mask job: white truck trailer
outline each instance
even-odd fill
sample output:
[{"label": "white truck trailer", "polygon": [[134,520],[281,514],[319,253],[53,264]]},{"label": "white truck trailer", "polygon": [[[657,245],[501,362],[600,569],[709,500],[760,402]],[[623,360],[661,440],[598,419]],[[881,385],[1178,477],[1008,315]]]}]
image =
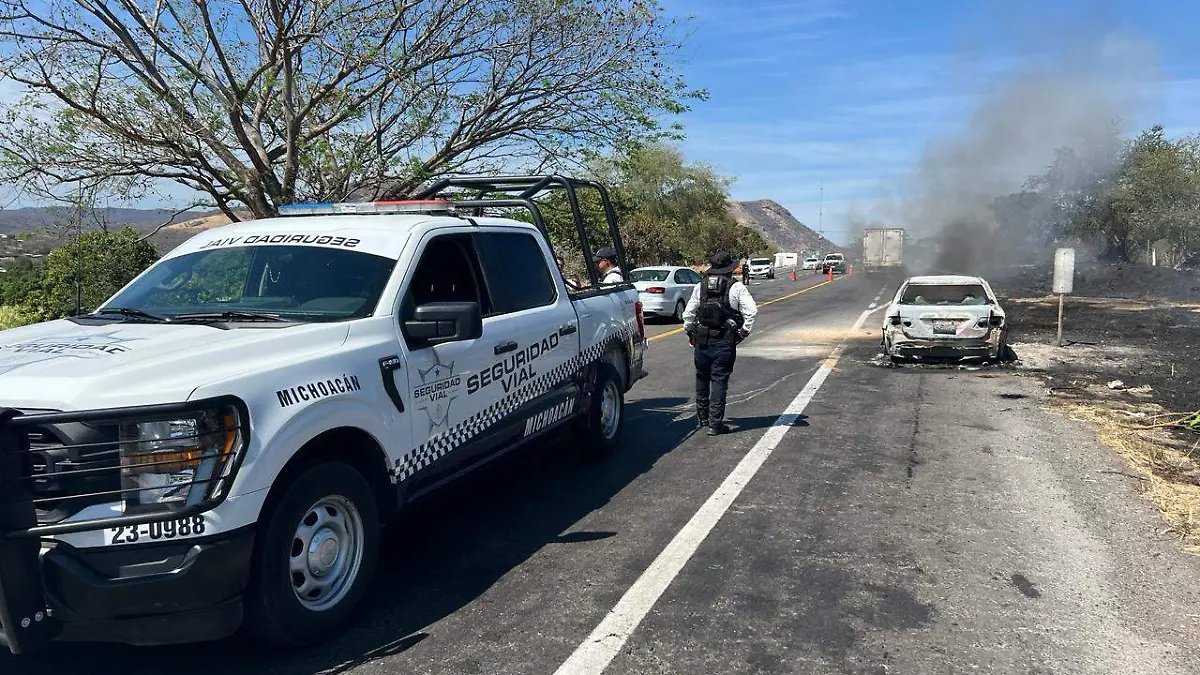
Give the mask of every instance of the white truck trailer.
[{"label": "white truck trailer", "polygon": [[905,230],[901,228],[870,228],[864,230],[862,241],[862,264],[866,272],[903,268],[904,262],[903,258]]}]

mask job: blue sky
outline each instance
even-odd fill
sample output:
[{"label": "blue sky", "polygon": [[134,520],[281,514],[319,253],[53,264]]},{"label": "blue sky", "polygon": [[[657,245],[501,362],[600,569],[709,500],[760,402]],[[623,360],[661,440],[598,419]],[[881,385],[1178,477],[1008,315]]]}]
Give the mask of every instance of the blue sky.
[{"label": "blue sky", "polygon": [[[1138,81],[1136,91],[1114,85],[1113,97],[1132,130],[1160,121],[1171,134],[1200,132],[1200,43],[1194,31],[1200,24],[1200,3],[1156,1],[1011,0],[978,2],[933,0],[663,0],[670,15],[688,18],[682,69],[690,85],[707,89],[711,97],[683,117],[688,138],[681,146],[689,158],[713,164],[722,173],[736,179],[731,192],[736,199],[770,198],[780,202],[804,222],[842,243],[858,234],[847,214],[871,211],[872,205],[895,194],[920,159],[929,141],[959,133],[985,96],[1028,69],[1081,69],[1101,83]],[[1030,148],[1029,161],[1039,166],[1053,148]]]}]

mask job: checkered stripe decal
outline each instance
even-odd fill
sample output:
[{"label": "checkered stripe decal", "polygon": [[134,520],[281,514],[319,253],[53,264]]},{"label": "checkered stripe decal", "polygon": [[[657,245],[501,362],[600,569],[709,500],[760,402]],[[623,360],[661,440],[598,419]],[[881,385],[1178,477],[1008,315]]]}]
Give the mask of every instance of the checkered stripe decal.
[{"label": "checkered stripe decal", "polygon": [[597,360],[613,345],[627,340],[636,331],[636,327],[623,326],[616,331],[566,362],[543,374],[537,379],[514,391],[460,423],[423,443],[413,452],[400,461],[394,472],[397,483],[406,480],[456,448],[466,443],[501,421],[523,405],[553,389],[589,364]]}]

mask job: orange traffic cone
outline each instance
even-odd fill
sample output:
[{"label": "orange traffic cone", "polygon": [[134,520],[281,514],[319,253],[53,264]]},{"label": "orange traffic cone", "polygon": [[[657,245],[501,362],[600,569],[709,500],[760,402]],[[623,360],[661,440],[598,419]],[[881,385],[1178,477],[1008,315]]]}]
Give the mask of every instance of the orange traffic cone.
[{"label": "orange traffic cone", "polygon": [[827,269],[828,273],[828,281],[832,281],[834,280],[833,269],[831,264]]},{"label": "orange traffic cone", "polygon": [[793,269],[790,274],[790,281],[795,282],[797,281],[797,277],[795,269]]}]

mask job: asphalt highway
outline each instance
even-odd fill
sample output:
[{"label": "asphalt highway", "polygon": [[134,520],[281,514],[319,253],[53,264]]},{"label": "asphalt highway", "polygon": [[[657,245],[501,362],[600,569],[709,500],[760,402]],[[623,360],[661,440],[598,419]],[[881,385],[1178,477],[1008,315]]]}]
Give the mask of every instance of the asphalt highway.
[{"label": "asphalt highway", "polygon": [[755,332],[740,348],[728,405],[733,434],[714,439],[694,432],[691,352],[676,323],[652,322],[647,378],[630,393],[622,448],[604,460],[585,460],[566,442],[548,443],[508,459],[425,503],[390,529],[370,601],[342,635],[307,650],[266,650],[235,639],[213,644],[154,648],[65,644],[31,657],[0,656],[0,673],[208,674],[383,673],[585,674],[884,673],[1200,673],[1200,564],[1156,532],[1157,520],[1116,458],[1081,424],[1042,409],[1037,382],[1010,371],[881,367],[877,359],[882,303],[898,281],[860,274],[829,281],[809,272],[750,285],[761,308]]}]

